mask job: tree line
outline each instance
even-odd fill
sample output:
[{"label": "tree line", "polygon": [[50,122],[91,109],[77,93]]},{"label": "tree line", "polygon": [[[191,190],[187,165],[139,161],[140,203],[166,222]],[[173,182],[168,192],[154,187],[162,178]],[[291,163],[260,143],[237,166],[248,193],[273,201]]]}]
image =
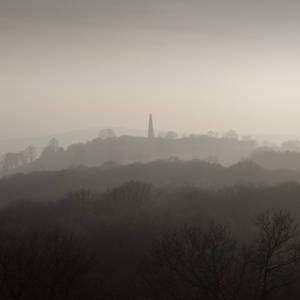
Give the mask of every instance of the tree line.
[{"label": "tree line", "polygon": [[34,172],[27,174],[18,174],[5,177],[0,180],[0,206],[15,200],[22,199],[31,199],[41,201],[46,201],[60,197],[67,193],[82,187],[93,190],[96,192],[102,192],[109,188],[121,185],[129,180],[142,181],[150,183],[157,187],[173,187],[185,185],[212,189],[216,189],[237,184],[242,185],[272,185],[281,184],[288,181],[295,182],[300,182],[300,174],[298,171],[286,170],[276,170],[272,171],[264,169],[250,161],[244,161],[229,167],[224,167],[218,164],[198,160],[186,161],[172,158],[165,160],[161,160],[148,163],[136,163],[123,166],[119,165],[114,162],[108,162],[99,167],[88,168],[86,167],[76,167],[58,171],[52,171]]},{"label": "tree line", "polygon": [[298,222],[300,218],[299,199],[300,188],[298,184],[285,184],[278,186],[230,186],[217,191],[192,187],[156,187],[142,182],[132,181],[100,193],[85,189],[72,192],[51,201],[36,201],[24,200],[11,203],[0,210],[0,299],[7,299],[214,299],[251,299],[255,300],[276,299],[298,299],[300,272],[300,251]]},{"label": "tree line", "polygon": [[176,133],[170,131],[160,135],[156,138],[151,140],[143,137],[123,136],[117,137],[111,129],[101,130],[98,137],[85,143],[72,144],[65,149],[59,146],[59,142],[55,138],[51,139],[46,147],[40,151],[33,146],[30,146],[26,149],[18,153],[8,153],[4,155],[0,161],[0,175],[7,175],[17,173],[28,173],[34,171],[59,170],[80,165],[87,166],[98,166],[108,161],[113,161],[119,164],[127,164],[135,162],[148,162],[160,159],[166,159],[172,157],[188,160],[195,159],[200,159],[215,163],[219,163],[227,165],[238,162],[241,158],[246,157],[256,148],[256,142],[249,137],[240,138],[233,130],[220,137],[215,133],[211,132],[205,135],[195,135],[185,136],[178,138]]}]

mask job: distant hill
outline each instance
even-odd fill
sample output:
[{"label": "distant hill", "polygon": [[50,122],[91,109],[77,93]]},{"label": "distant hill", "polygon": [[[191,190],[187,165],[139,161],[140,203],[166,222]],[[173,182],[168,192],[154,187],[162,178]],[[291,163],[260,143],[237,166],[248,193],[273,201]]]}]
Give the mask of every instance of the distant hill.
[{"label": "distant hill", "polygon": [[300,152],[296,151],[276,151],[272,149],[266,148],[260,148],[253,152],[253,154],[248,158],[252,161],[257,164],[258,164],[267,169],[273,169],[271,170],[281,169],[300,170]]},{"label": "distant hill", "polygon": [[210,188],[216,188],[238,184],[273,185],[291,181],[300,182],[300,172],[288,170],[277,170],[275,171],[267,170],[251,162],[247,161],[228,167],[197,160],[184,161],[172,159],[156,161],[146,164],[136,163],[125,166],[120,166],[112,163],[93,168],[81,167],[59,171],[51,172],[35,172],[27,175],[21,174],[6,177],[0,180],[0,202],[4,204],[11,201],[21,199],[31,199],[44,201],[57,199],[69,192],[77,190],[81,188],[88,188],[94,191],[103,191],[109,188],[117,186],[131,180],[143,181],[158,186],[164,186],[168,185],[179,186],[196,186]]},{"label": "distant hill", "polygon": [[290,140],[299,140],[300,138],[300,136],[295,134],[265,134],[259,133],[261,134],[252,134],[253,138],[255,138],[258,142],[260,144],[264,144],[264,142],[267,142],[272,144],[279,145],[285,141]]},{"label": "distant hill", "polygon": [[[97,137],[99,132],[103,128],[97,127],[93,128],[88,128],[75,130],[67,132],[58,133],[50,135],[39,137],[35,137],[15,139],[0,139],[0,156],[8,152],[18,152],[26,148],[27,146],[32,145],[36,147],[40,150],[44,148],[47,144],[50,139],[54,137],[59,140],[60,144],[64,148],[72,144],[80,143],[80,142],[84,143]],[[117,135],[145,136],[147,132],[144,130],[123,128],[119,127],[114,127],[116,128],[112,128]]]},{"label": "distant hill", "polygon": [[[122,135],[118,137],[112,135],[99,138],[95,138],[84,143],[77,143],[69,145],[67,148],[61,148],[57,140],[53,139],[38,157],[31,160],[26,160],[27,154],[13,154],[3,160],[3,166],[0,175],[8,175],[18,173],[29,173],[33,171],[53,171],[66,169],[72,167],[81,166],[94,167],[99,166],[106,162],[111,161],[120,164],[128,164],[136,162],[151,162],[159,159],[178,158],[184,160],[198,159],[221,164],[225,166],[231,165],[249,156],[256,148],[256,144],[254,140],[250,139],[240,139],[235,136],[223,137],[219,138],[206,135],[193,135],[186,137],[177,138],[173,136],[161,137],[151,139],[143,137],[137,137],[126,135]],[[105,131],[106,136],[112,133]]]}]

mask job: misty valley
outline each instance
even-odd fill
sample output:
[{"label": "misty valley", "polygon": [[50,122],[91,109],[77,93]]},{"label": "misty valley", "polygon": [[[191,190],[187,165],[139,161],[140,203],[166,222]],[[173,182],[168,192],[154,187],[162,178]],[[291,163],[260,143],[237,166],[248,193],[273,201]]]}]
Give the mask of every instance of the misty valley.
[{"label": "misty valley", "polygon": [[0,300],[300,300],[300,291],[300,0],[0,0]]},{"label": "misty valley", "polygon": [[42,151],[32,145],[19,152],[3,154],[1,162],[0,197],[0,299],[230,299],[298,299],[300,278],[300,240],[298,225],[300,218],[300,154],[298,141],[287,141],[278,146],[261,144],[249,137],[240,137],[233,131],[221,136],[216,133],[179,137],[174,131],[155,137],[152,115],[149,122],[148,137],[117,136],[112,129],[101,130],[98,137],[85,143],[73,144],[65,148],[59,146],[59,142],[54,137]]}]

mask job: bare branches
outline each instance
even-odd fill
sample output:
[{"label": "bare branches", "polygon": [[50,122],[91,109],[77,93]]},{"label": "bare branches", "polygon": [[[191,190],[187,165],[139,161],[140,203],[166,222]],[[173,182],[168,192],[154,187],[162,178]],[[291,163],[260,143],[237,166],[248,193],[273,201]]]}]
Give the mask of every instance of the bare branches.
[{"label": "bare branches", "polygon": [[[198,299],[199,295],[207,299],[225,300],[230,299],[237,299],[240,295],[242,283],[247,273],[246,270],[248,266],[247,258],[243,249],[237,245],[236,241],[231,236],[231,234],[227,227],[217,224],[211,223],[205,231],[194,227],[187,227],[180,232],[166,236],[159,244],[152,256],[150,269],[155,268],[150,275],[155,274],[156,278],[156,282],[163,286],[165,278],[174,282],[168,284],[177,288],[176,282],[180,285],[185,287],[185,293],[190,293],[191,289]],[[151,281],[151,278],[147,278],[147,282]],[[150,277],[148,272],[145,277]]]},{"label": "bare branches", "polygon": [[[211,222],[205,230],[195,227],[186,227],[182,231],[168,235],[161,240],[151,256],[147,275],[145,276],[150,287],[158,283],[162,288],[166,282],[165,278],[169,280],[167,285],[179,290],[183,288],[185,292],[193,291],[194,295],[199,299],[227,300],[248,299],[262,300],[269,299],[273,292],[296,282],[300,277],[300,245],[297,239],[298,229],[292,217],[287,212],[280,211],[272,213],[268,212],[259,215],[256,219],[257,233],[252,244],[244,246],[239,243],[233,238],[229,229],[225,226]],[[155,281],[150,277],[155,273]]]},{"label": "bare branches", "polygon": [[88,254],[81,244],[70,235],[66,235],[55,230],[51,230],[46,232],[26,232],[21,233],[11,232],[6,235],[1,235],[0,252],[0,279],[1,293],[5,295],[10,299],[63,299],[75,288],[78,281],[91,267],[91,261]]},{"label": "bare branches", "polygon": [[256,225],[258,229],[258,233],[255,241],[256,261],[258,285],[257,291],[259,299],[267,299],[270,294],[275,290],[292,283],[299,278],[300,274],[299,266],[298,266],[300,259],[300,245],[296,238],[298,234],[298,227],[289,213],[282,211],[272,213],[266,212],[258,216],[256,220]]}]

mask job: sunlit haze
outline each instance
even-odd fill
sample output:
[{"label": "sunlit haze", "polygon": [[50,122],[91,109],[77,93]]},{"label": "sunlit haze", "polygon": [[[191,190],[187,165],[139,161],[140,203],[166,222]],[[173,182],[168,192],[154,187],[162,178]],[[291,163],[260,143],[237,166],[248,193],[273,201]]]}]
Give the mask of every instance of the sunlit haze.
[{"label": "sunlit haze", "polygon": [[0,0],[0,77],[1,81],[0,98],[1,109],[0,139],[19,137],[37,136],[93,126],[105,127],[146,128],[148,113],[153,112],[156,127],[163,130],[172,130],[182,132],[205,132],[212,130],[223,132],[232,129],[249,134],[267,133],[272,134],[298,134],[300,126],[300,90],[299,86],[300,70],[300,26],[298,1],[294,1],[188,0],[138,0],[54,0],[50,1],[36,0]]}]

